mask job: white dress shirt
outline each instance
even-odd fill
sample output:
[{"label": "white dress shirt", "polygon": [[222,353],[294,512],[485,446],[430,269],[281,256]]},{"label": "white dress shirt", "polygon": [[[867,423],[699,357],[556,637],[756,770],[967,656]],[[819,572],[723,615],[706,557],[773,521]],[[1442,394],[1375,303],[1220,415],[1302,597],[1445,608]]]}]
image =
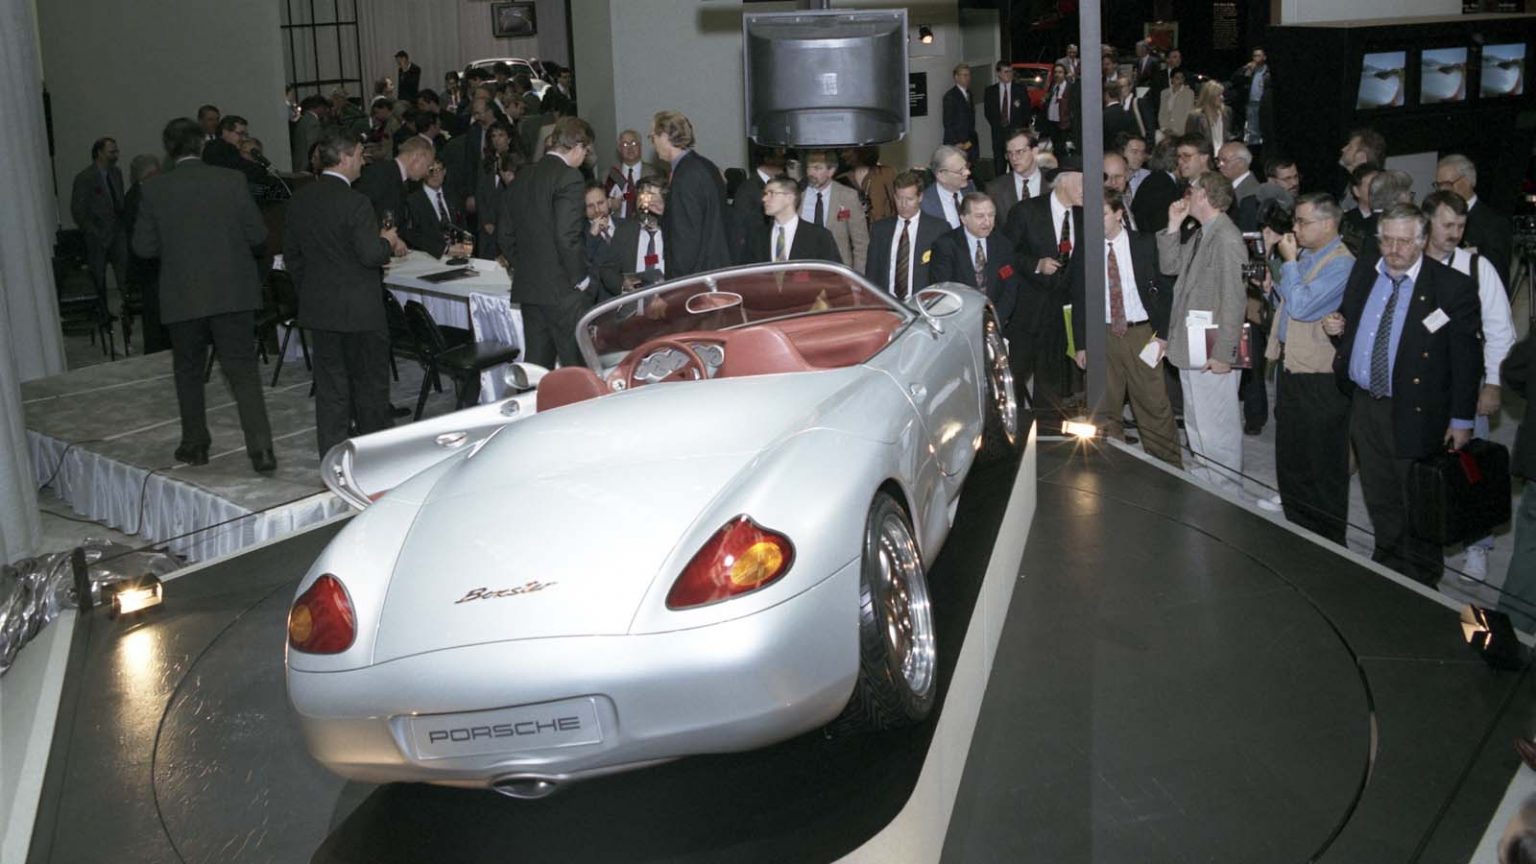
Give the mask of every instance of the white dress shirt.
[{"label": "white dress shirt", "polygon": [[960,216],[954,196],[959,195],[962,199],[965,192],[948,190],[941,185],[936,185],[935,189],[943,209],[944,217],[952,229],[961,226]]},{"label": "white dress shirt", "polygon": [[1127,325],[1148,321],[1149,315],[1141,301],[1136,285],[1136,277],[1127,232],[1121,231],[1118,236],[1106,244],[1105,315],[1105,324],[1113,324],[1110,312],[1110,287],[1108,277],[1108,255],[1113,254],[1118,265],[1123,300]]},{"label": "white dress shirt", "polygon": [[634,272],[638,273],[653,269],[666,272],[666,261],[663,234],[658,223],[655,233],[655,252],[658,262],[654,265],[647,265],[646,260],[649,239],[647,231],[644,225],[640,226],[636,251],[636,259]]},{"label": "white dress shirt", "polygon": [[769,245],[768,252],[770,261],[774,261],[779,233],[783,234],[784,260],[789,260],[792,253],[794,240],[799,222],[799,218],[792,218],[785,222],[775,220],[770,229]]},{"label": "white dress shirt", "polygon": [[[828,228],[835,215],[832,211],[832,190],[830,180],[826,187],[819,189],[808,184],[804,191],[800,215],[805,221],[820,225],[820,227]],[[823,215],[822,222],[818,223],[814,217],[815,206],[818,194],[822,195]]]},{"label": "white dress shirt", "polygon": [[[1499,368],[1515,343],[1516,335],[1511,308],[1503,282],[1494,266],[1486,256],[1478,256],[1478,273],[1472,277],[1476,280],[1481,307],[1481,320],[1484,338],[1483,349],[1485,368],[1484,380],[1486,384],[1500,385]],[[1450,259],[1442,261],[1463,274],[1471,275],[1472,250],[1460,248],[1454,250]]]},{"label": "white dress shirt", "polygon": [[1021,201],[1038,196],[1042,191],[1043,175],[1037,168],[1029,175],[1020,175],[1016,172],[1011,172],[1014,182],[1017,200]]}]

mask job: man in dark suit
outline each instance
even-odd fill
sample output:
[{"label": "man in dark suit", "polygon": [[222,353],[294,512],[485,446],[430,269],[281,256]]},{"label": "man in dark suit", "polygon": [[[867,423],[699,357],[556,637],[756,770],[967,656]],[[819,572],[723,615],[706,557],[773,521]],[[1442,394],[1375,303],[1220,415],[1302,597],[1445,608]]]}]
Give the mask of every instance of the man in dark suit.
[{"label": "man in dark suit", "polygon": [[393,227],[402,228],[407,225],[408,213],[406,205],[407,194],[424,178],[436,160],[431,145],[418,137],[403,142],[394,159],[365,165],[353,186],[355,190],[365,195],[373,205],[376,217],[382,225],[391,220]]},{"label": "man in dark suit", "polygon": [[1174,175],[1176,139],[1166,138],[1154,147],[1146,166],[1150,172],[1137,188],[1134,194],[1131,209],[1138,230],[1152,236],[1166,228],[1168,206],[1182,194],[1178,182]]},{"label": "man in dark suit", "polygon": [[91,164],[77,174],[73,182],[71,197],[71,216],[84,236],[88,264],[96,292],[105,312],[107,304],[106,269],[110,263],[120,292],[126,278],[128,266],[128,238],[124,229],[125,188],[121,171],[118,167],[119,147],[115,139],[103,137],[92,144]]},{"label": "man in dark suit", "polygon": [[397,68],[397,97],[401,100],[414,101],[420,89],[421,68],[412,62],[407,52],[403,49],[396,52],[395,57]]},{"label": "man in dark suit", "polygon": [[1375,537],[1374,560],[1433,588],[1443,573],[1442,549],[1411,534],[1408,527],[1405,479],[1413,462],[1449,447],[1457,450],[1471,438],[1482,370],[1478,291],[1470,278],[1424,255],[1427,231],[1426,219],[1412,204],[1394,204],[1382,213],[1378,222],[1379,259],[1359,259],[1350,276],[1340,310],[1324,320],[1328,335],[1341,335],[1333,369],[1342,389],[1351,396],[1350,436]]},{"label": "man in dark suit", "polygon": [[1084,279],[1079,249],[1083,235],[1082,190],[1083,176],[1076,158],[1063,158],[1050,194],[1019,203],[1010,213],[1004,232],[1015,244],[1015,264],[1023,280],[1018,306],[1004,330],[1010,342],[1010,360],[1016,385],[1021,388],[1034,377],[1032,405],[1038,410],[1059,411],[1071,388],[1063,307],[1069,304],[1077,283]]},{"label": "man in dark suit", "polygon": [[[478,206],[474,198],[484,166],[486,152],[490,145],[490,129],[497,121],[497,115],[490,98],[477,97],[471,104],[470,113],[471,122],[466,131],[450,139],[443,149],[443,158],[449,178],[450,190],[456,200],[465,201],[466,212],[478,214]],[[481,218],[490,218],[488,213]]]},{"label": "man in dark suit", "polygon": [[1105,89],[1109,101],[1103,111],[1103,137],[1105,150],[1114,149],[1116,140],[1122,135],[1138,135],[1144,138],[1147,133],[1143,111],[1140,100],[1136,98],[1133,86],[1127,78],[1115,78],[1105,83]]},{"label": "man in dark suit", "polygon": [[190,465],[206,464],[211,440],[205,413],[204,372],[208,346],[211,340],[237,403],[248,454],[256,471],[269,474],[277,468],[257,364],[254,335],[254,312],[263,304],[253,249],[267,237],[265,225],[240,173],[204,164],[199,157],[205,143],[201,128],[189,118],[178,118],[166,125],[161,138],[176,169],[146,182],[133,236],[134,251],[143,258],[160,258],[160,316],[170,332],[177,395],[181,418],[181,440],[174,457]]},{"label": "man in dark suit", "polygon": [[950,228],[958,228],[961,223],[959,208],[963,195],[977,190],[971,180],[971,171],[964,151],[949,145],[942,145],[935,150],[929,166],[935,180],[935,184],[924,189],[921,205],[923,212],[945,221]]},{"label": "man in dark suit", "polygon": [[921,176],[913,170],[896,175],[893,183],[894,193],[892,198],[897,215],[875,223],[870,230],[870,243],[865,275],[873,283],[899,299],[905,300],[930,284],[930,253],[934,242],[951,230],[944,220],[921,211],[923,184]]},{"label": "man in dark suit", "polygon": [[1462,245],[1476,249],[1494,265],[1502,279],[1509,285],[1510,266],[1513,249],[1513,227],[1509,217],[1493,209],[1479,198],[1476,191],[1477,171],[1474,163],[1464,155],[1452,154],[1439,159],[1434,186],[1438,190],[1453,190],[1467,202],[1468,212]]},{"label": "man in dark suit", "polygon": [[218,137],[206,143],[202,157],[206,164],[237,170],[244,175],[248,183],[259,184],[267,180],[268,174],[263,166],[241,155],[240,145],[247,137],[248,124],[244,118],[237,115],[225,115],[220,119]]},{"label": "man in dark suit", "polygon": [[767,225],[754,231],[751,243],[750,262],[757,263],[802,260],[840,261],[837,247],[829,230],[799,217],[801,193],[796,181],[787,177],[775,177],[767,182],[762,196],[765,215],[769,221]]},{"label": "man in dark suit", "polygon": [[674,278],[725,267],[732,263],[725,214],[726,205],[724,180],[716,165],[696,151],[693,124],[681,112],[663,111],[653,117],[651,137],[657,156],[671,166],[669,199],[662,225],[669,245],[669,277]]},{"label": "man in dark suit", "polygon": [[934,241],[929,275],[933,284],[956,282],[976,288],[987,294],[995,306],[1000,323],[1006,324],[1014,313],[1021,288],[1021,280],[1014,267],[1012,250],[1006,239],[996,233],[996,209],[991,199],[983,193],[972,191],[962,199],[962,226],[942,235]]},{"label": "man in dark suit", "polygon": [[666,181],[659,176],[649,175],[640,178],[636,185],[636,218],[623,220],[618,223],[599,263],[599,283],[596,300],[600,302],[644,284],[652,284],[666,277],[668,264],[666,244],[661,224],[666,208]]},{"label": "man in dark suit", "polygon": [[389,333],[381,297],[383,267],[393,254],[405,254],[405,246],[394,229],[380,230],[370,199],[350,186],[363,170],[363,147],[356,138],[338,130],[328,130],[320,140],[321,177],[297,190],[289,205],[284,235],[284,262],[299,299],[298,324],[310,333],[314,373],[317,446],[321,457],[349,436],[349,427],[355,423],[356,434],[364,435],[393,425],[389,396]]},{"label": "man in dark suit", "polygon": [[557,358],[562,365],[579,365],[582,361],[574,336],[576,323],[592,302],[586,291],[591,281],[586,264],[583,237],[585,184],[579,168],[585,161],[593,143],[592,126],[579,118],[565,117],[556,122],[551,145],[541,159],[519,171],[496,221],[499,246],[515,273],[510,301],[521,305],[525,334],[524,359],[537,365],[553,368]]},{"label": "man in dark suit", "polygon": [[1019,129],[1012,132],[1005,144],[1005,152],[1009,169],[988,183],[985,191],[993,199],[1001,220],[1005,222],[1015,205],[1021,201],[1040,196],[1049,191],[1049,179],[1037,164],[1037,139],[1034,133],[1027,129]]},{"label": "man in dark suit", "polygon": [[[984,113],[990,127],[992,144],[994,173],[1000,175],[1005,171],[1005,144],[1015,130],[1028,128],[1033,125],[1032,106],[1025,88],[1013,84],[1014,70],[1008,61],[1000,60],[994,66],[996,83],[988,86],[984,93]],[[1006,213],[1006,209],[999,205],[998,213]]]},{"label": "man in dark suit", "polygon": [[[398,230],[406,246],[434,256],[462,257],[471,254],[471,245],[463,240],[462,210],[459,204],[448,197],[446,183],[446,169],[441,161],[434,161],[429,169],[421,185],[406,195],[406,215],[403,229]],[[450,244],[447,239],[451,234],[455,241]]]},{"label": "man in dark suit", "polygon": [[[1159,272],[1155,238],[1124,229],[1124,199],[1118,191],[1106,188],[1103,213],[1106,242],[1106,315],[1105,400],[1096,411],[1108,436],[1124,440],[1123,406],[1128,397],[1146,453],[1177,467],[1182,467],[1179,439],[1160,363],[1149,367],[1139,355],[1155,339],[1160,354],[1166,351],[1173,284]],[[1086,335],[1088,325],[1085,284],[1081,281],[1072,284],[1075,361],[1080,369],[1087,369]]]},{"label": "man in dark suit", "polygon": [[974,105],[970,93],[972,72],[969,66],[963,63],[956,66],[953,71],[954,86],[947,91],[942,98],[942,122],[943,134],[942,143],[958,148],[964,155],[968,163],[974,163],[978,150]]},{"label": "man in dark suit", "polygon": [[764,209],[763,192],[768,181],[783,174],[786,166],[786,154],[782,148],[772,148],[749,142],[749,163],[753,169],[737,187],[731,206],[733,260],[741,264],[750,260],[749,244],[753,236],[768,225]]}]

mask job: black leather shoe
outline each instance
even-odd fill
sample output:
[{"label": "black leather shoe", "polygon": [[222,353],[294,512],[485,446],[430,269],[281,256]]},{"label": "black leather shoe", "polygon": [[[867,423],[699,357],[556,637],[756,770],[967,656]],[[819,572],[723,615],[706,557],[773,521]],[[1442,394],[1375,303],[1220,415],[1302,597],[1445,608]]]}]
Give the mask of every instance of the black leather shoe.
[{"label": "black leather shoe", "polygon": [[1262,434],[1264,428],[1262,424],[1246,423],[1244,425],[1244,434],[1251,437],[1258,436]]},{"label": "black leather shoe", "polygon": [[174,452],[174,458],[180,462],[192,466],[200,466],[209,463],[207,446],[197,447],[184,445],[177,448]]},{"label": "black leather shoe", "polygon": [[270,449],[266,449],[251,454],[250,456],[253,467],[256,472],[263,474],[269,474],[274,473],[277,467],[277,463],[274,452]]},{"label": "black leather shoe", "polygon": [[402,418],[412,416],[413,410],[409,407],[391,405],[392,414],[394,418]]}]

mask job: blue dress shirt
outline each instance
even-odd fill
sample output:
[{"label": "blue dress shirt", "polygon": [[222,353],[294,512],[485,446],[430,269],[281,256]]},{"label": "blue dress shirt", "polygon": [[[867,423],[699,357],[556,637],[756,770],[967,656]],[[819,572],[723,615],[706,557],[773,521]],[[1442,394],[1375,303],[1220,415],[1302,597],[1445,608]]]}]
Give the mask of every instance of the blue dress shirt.
[{"label": "blue dress shirt", "polygon": [[1355,260],[1350,256],[1338,256],[1327,262],[1310,282],[1303,282],[1303,277],[1311,272],[1317,259],[1331,253],[1343,241],[1337,237],[1319,250],[1302,249],[1296,261],[1282,263],[1279,281],[1275,285],[1275,291],[1285,302],[1285,310],[1279,321],[1278,340],[1285,342],[1290,320],[1309,322],[1316,321],[1339,308]]}]

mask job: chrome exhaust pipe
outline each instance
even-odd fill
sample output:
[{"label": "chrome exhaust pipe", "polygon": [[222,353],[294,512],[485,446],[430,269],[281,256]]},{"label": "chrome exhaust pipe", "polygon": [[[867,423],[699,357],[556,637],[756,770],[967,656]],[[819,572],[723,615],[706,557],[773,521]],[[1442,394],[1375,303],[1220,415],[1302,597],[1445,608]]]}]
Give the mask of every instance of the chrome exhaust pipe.
[{"label": "chrome exhaust pipe", "polygon": [[492,788],[499,793],[519,800],[537,800],[548,796],[558,790],[558,783],[554,778],[536,775],[511,775],[492,782]]}]

